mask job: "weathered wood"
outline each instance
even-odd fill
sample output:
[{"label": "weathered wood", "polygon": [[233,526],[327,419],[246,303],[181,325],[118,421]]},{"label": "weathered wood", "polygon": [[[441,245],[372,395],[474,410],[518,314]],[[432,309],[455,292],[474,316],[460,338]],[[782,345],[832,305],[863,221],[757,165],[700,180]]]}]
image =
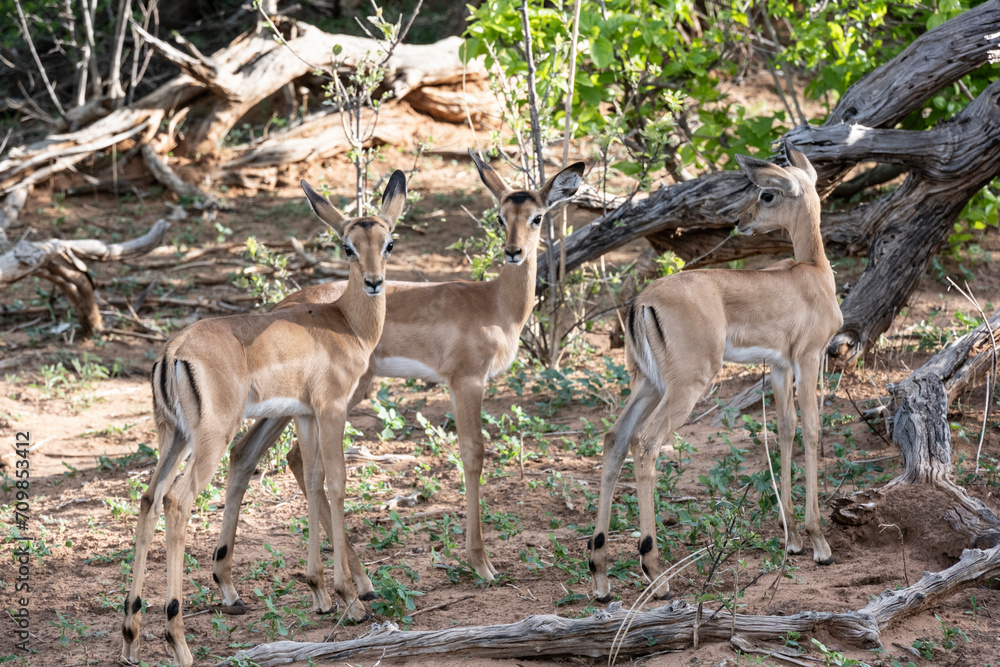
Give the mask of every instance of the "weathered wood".
[{"label": "weathered wood", "polygon": [[[843,354],[862,352],[885,329],[895,312],[902,306],[955,217],[971,195],[1000,172],[1000,114],[997,84],[993,84],[952,121],[922,133],[887,129],[924,102],[933,92],[986,63],[1000,36],[1000,0],[990,0],[920,36],[904,52],[852,86],[822,126],[797,126],[785,138],[807,155],[820,174],[818,189],[829,193],[852,165],[864,161],[905,162],[911,172],[904,186],[871,205],[824,216],[822,224],[826,248],[837,254],[866,254],[874,258],[843,305],[845,325],[833,351]],[[673,249],[686,259],[700,256],[724,240],[749,192],[748,183],[738,172],[724,171],[656,190],[648,199],[623,206],[573,233],[566,241],[566,264],[568,271],[638,237],[648,237],[656,249]],[[728,240],[711,255],[711,261],[721,261],[788,248],[783,238],[738,238]],[[539,259],[539,277],[546,275],[547,255]]]},{"label": "weathered wood", "polygon": [[454,123],[464,123],[470,120],[477,125],[483,118],[483,110],[479,107],[480,102],[472,96],[458,91],[444,90],[440,88],[426,86],[411,92],[407,97],[407,102],[415,109],[427,114],[436,119]]},{"label": "weathered wood", "polygon": [[[217,175],[227,171],[251,167],[258,168],[325,159],[346,153],[352,149],[352,145],[344,130],[339,113],[334,112],[314,119],[289,131],[277,133],[255,146],[242,150],[230,160],[220,165]],[[392,105],[387,105],[381,110],[379,122],[373,135],[365,145],[390,144],[396,146],[409,144],[409,138],[404,131],[413,125],[406,119],[395,114]],[[362,122],[367,122],[374,113],[363,109]]]},{"label": "weathered wood", "polygon": [[[205,86],[189,76],[183,74],[172,79],[130,106],[118,109],[81,129],[67,134],[53,134],[40,141],[10,151],[6,159],[0,160],[0,194],[5,194],[11,190],[32,183],[36,183],[85,159],[95,151],[110,147],[119,141],[134,137],[144,131],[148,134],[140,141],[144,142],[157,130],[166,110],[181,108],[206,90]],[[273,41],[261,36],[246,32],[225,49],[212,55],[223,67],[236,68],[250,60],[264,47],[273,47]]]},{"label": "weathered wood", "polygon": [[884,495],[900,485],[930,484],[946,491],[953,497],[953,506],[942,509],[943,519],[957,532],[966,537],[971,545],[982,547],[1000,545],[1000,519],[983,501],[972,497],[952,479],[950,427],[946,411],[956,395],[982,374],[991,361],[995,346],[1000,344],[1000,309],[988,319],[994,335],[991,339],[986,322],[945,348],[898,385],[891,386],[892,438],[900,448],[903,458],[903,471],[879,491]]},{"label": "weathered wood", "polygon": [[161,57],[178,67],[183,73],[205,85],[216,96],[234,103],[238,103],[244,98],[239,86],[240,83],[233,74],[213,59],[199,53],[197,57],[188,55],[144,30],[136,22],[132,20],[133,31],[142,37],[145,42]]},{"label": "weathered wood", "polygon": [[[661,651],[686,649],[692,646],[698,607],[677,600],[649,611],[627,612],[616,603],[586,619],[571,619],[550,615],[532,616],[513,624],[426,631],[399,631],[392,622],[374,627],[371,635],[358,639],[328,643],[281,641],[238,652],[236,657],[254,661],[262,667],[316,659],[335,661],[429,655],[500,658],[555,656],[586,656],[600,659],[611,653],[615,638],[624,621],[632,624],[621,640],[620,656],[634,656]],[[792,631],[808,636],[820,631],[855,644],[871,648],[881,644],[881,632],[893,624],[979,582],[1000,575],[1000,546],[985,551],[976,549],[964,551],[958,563],[940,573],[928,573],[913,586],[899,590],[887,590],[860,610],[841,613],[807,611],[785,616],[734,615],[727,610],[703,610],[697,629],[699,642],[730,640],[735,633],[745,639],[779,639]]]},{"label": "weathered wood", "polygon": [[83,260],[103,262],[125,259],[145,254],[160,244],[170,224],[162,218],[142,237],[119,243],[108,244],[98,240],[61,240],[55,239],[39,242],[21,241],[10,251],[0,256],[0,288],[35,273],[53,282],[68,298],[76,311],[84,337],[103,330],[103,323],[96,302],[93,283]]},{"label": "weathered wood", "polygon": [[[288,28],[296,34],[284,44],[273,42],[249,64],[232,73],[233,79],[230,85],[241,92],[243,98],[239,102],[217,97],[203,121],[193,128],[185,142],[189,154],[210,154],[216,151],[223,138],[241,117],[262,100],[277,92],[289,82],[311,72],[317,67],[333,70],[333,47],[341,47],[336,64],[341,70],[352,68],[370,52],[377,52],[378,46],[372,39],[326,33],[308,24],[291,22]],[[386,64],[388,72],[386,83],[392,90],[396,99],[401,99],[419,86],[451,83],[461,78],[463,66],[459,56],[459,48],[463,40],[457,37],[450,37],[430,45],[399,44]],[[473,65],[473,74],[479,74],[482,67]]]},{"label": "weathered wood", "polygon": [[140,152],[147,168],[157,181],[181,197],[188,197],[202,200],[205,205],[218,208],[219,203],[215,198],[202,192],[199,188],[184,181],[163,161],[150,144],[146,143],[142,145]]}]

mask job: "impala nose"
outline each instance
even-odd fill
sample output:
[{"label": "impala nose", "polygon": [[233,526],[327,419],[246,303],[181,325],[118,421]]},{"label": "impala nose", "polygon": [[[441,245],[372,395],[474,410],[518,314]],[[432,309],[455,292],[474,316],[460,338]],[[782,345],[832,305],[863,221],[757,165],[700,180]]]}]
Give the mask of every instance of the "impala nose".
[{"label": "impala nose", "polygon": [[516,265],[521,263],[523,255],[523,251],[519,248],[513,249],[509,248],[505,249],[506,261],[511,264],[515,264]]},{"label": "impala nose", "polygon": [[365,278],[364,282],[370,294],[378,294],[381,290],[384,280],[380,278],[373,279]]}]

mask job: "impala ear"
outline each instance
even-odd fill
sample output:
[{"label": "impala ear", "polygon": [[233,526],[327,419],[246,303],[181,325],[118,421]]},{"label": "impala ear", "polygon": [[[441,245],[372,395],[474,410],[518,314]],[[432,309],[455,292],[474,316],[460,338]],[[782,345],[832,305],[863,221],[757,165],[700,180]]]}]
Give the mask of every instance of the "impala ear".
[{"label": "impala ear", "polygon": [[498,203],[504,194],[511,189],[498,174],[470,148],[469,154],[478,170],[481,179],[483,183],[491,193]]},{"label": "impala ear", "polygon": [[803,171],[814,187],[817,180],[817,173],[805,154],[795,148],[791,144],[785,143],[785,150],[789,163],[793,166]]},{"label": "impala ear", "polygon": [[397,169],[390,177],[382,196],[382,203],[379,215],[382,218],[389,224],[390,232],[394,229],[396,222],[403,212],[406,200],[406,181],[404,173]]},{"label": "impala ear", "polygon": [[563,169],[549,180],[542,188],[539,193],[548,208],[552,208],[556,204],[573,196],[582,185],[585,166],[584,162],[576,162]]},{"label": "impala ear", "polygon": [[300,184],[314,213],[326,224],[332,228],[338,235],[342,236],[344,225],[349,219],[324,197],[313,189],[307,181],[303,179]]},{"label": "impala ear", "polygon": [[762,189],[775,189],[790,197],[798,197],[801,193],[801,185],[782,168],[769,162],[743,155],[736,155],[736,159],[739,164],[753,184]]}]

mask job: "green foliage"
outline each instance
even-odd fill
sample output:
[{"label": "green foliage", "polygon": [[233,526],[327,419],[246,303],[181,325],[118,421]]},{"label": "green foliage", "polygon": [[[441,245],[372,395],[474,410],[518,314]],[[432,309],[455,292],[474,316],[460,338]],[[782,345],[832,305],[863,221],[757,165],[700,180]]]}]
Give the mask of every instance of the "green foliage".
[{"label": "green foliage", "polygon": [[372,611],[386,618],[398,620],[405,630],[412,624],[413,617],[409,614],[416,609],[415,598],[424,595],[423,592],[411,590],[403,583],[393,576],[393,571],[398,571],[405,575],[413,583],[419,582],[419,575],[404,562],[398,565],[382,565],[372,577],[372,581],[376,591],[380,597],[372,603]]},{"label": "green foliage", "polygon": [[253,296],[260,297],[262,304],[276,303],[287,297],[292,290],[286,281],[289,277],[289,272],[287,268],[288,256],[270,250],[253,236],[247,239],[243,255],[243,259],[256,265],[271,269],[270,274],[251,270],[245,270],[233,278],[233,284],[240,289],[249,290]]}]

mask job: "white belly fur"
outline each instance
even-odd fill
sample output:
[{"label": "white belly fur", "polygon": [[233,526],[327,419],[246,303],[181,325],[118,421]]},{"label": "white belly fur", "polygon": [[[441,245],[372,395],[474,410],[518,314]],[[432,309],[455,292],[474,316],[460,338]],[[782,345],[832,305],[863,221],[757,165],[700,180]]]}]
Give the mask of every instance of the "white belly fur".
[{"label": "white belly fur", "polygon": [[383,377],[408,378],[418,378],[429,382],[444,383],[445,381],[434,369],[419,361],[403,357],[385,357],[376,359],[375,375]]},{"label": "white belly fur", "polygon": [[727,338],[724,353],[724,360],[726,361],[749,364],[757,364],[766,363],[774,368],[785,369],[790,366],[790,361],[778,351],[770,348],[756,346],[748,347],[734,347]]},{"label": "white belly fur", "polygon": [[297,399],[285,398],[272,398],[258,403],[247,400],[244,410],[243,419],[311,415],[312,410]]}]

